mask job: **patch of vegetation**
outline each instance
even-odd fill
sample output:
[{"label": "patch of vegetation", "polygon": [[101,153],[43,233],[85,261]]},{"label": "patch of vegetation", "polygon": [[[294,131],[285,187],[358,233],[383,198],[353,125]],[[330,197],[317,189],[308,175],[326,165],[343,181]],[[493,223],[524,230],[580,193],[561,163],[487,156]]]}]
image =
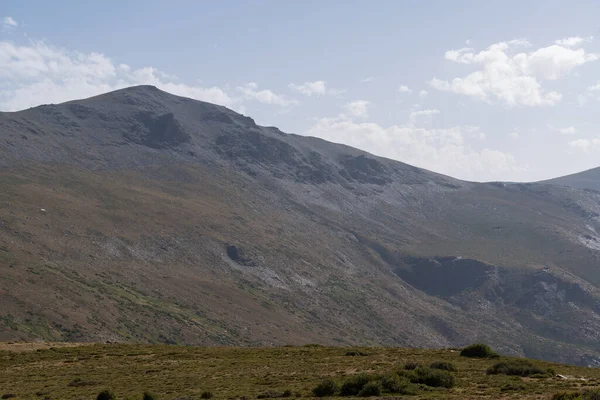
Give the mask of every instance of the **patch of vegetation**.
[{"label": "patch of vegetation", "polygon": [[288,389],[282,392],[271,390],[266,391],[257,395],[257,399],[269,399],[284,398],[288,398],[292,396],[292,391]]},{"label": "patch of vegetation", "polygon": [[477,344],[473,344],[466,347],[461,351],[460,355],[464,357],[477,358],[497,358],[498,354],[493,351],[488,345],[479,343]]},{"label": "patch of vegetation", "polygon": [[116,397],[113,392],[112,392],[108,390],[103,390],[105,391],[100,392],[96,398],[96,400],[116,400]]},{"label": "patch of vegetation", "polygon": [[148,392],[145,392],[143,395],[143,400],[158,400],[158,398],[152,394]]},{"label": "patch of vegetation", "polygon": [[500,374],[525,377],[547,378],[552,376],[552,371],[545,370],[525,360],[512,360],[499,362],[490,367],[485,371],[489,375]]},{"label": "patch of vegetation", "polygon": [[201,399],[207,400],[212,398],[213,397],[213,393],[209,391],[205,391],[200,395]]},{"label": "patch of vegetation", "polygon": [[382,385],[380,381],[371,381],[367,383],[366,383],[359,392],[357,396],[364,397],[380,396],[382,391]]},{"label": "patch of vegetation", "polygon": [[[337,347],[234,348],[122,344],[112,343],[74,346],[54,345],[52,349],[34,346],[38,351],[0,351],[0,393],[16,393],[18,399],[95,399],[101,389],[110,388],[119,400],[141,400],[145,390],[160,399],[212,399],[234,400],[263,398],[328,397],[341,396],[340,386],[348,396],[374,396],[401,398],[409,396],[415,400],[436,400],[491,399],[507,396],[513,399],[550,399],[554,393],[600,387],[600,369],[576,367],[522,359],[547,374],[552,366],[562,375],[587,379],[528,379],[502,374],[484,374],[486,370],[502,362],[511,362],[518,359],[476,359],[459,356],[459,352],[443,349],[435,350],[388,348],[350,349],[369,352],[369,357],[348,357]],[[9,349],[23,346],[0,344],[0,348]],[[456,371],[448,371],[447,363],[453,365]],[[405,363],[408,359],[411,365],[405,370]],[[529,378],[536,376],[532,368]],[[430,368],[437,365],[447,369]],[[100,400],[115,398],[109,395]],[[575,392],[574,396],[580,396],[582,392]]]},{"label": "patch of vegetation", "polygon": [[364,352],[358,351],[347,351],[345,354],[345,356],[368,356],[369,354]]},{"label": "patch of vegetation", "polygon": [[334,381],[330,379],[326,379],[317,385],[312,391],[313,395],[316,397],[324,397],[333,396],[337,394],[339,390],[338,385]]},{"label": "patch of vegetation", "polygon": [[431,363],[429,367],[433,369],[445,370],[451,372],[457,372],[457,368],[453,363],[445,361],[438,361]]},{"label": "patch of vegetation", "polygon": [[425,367],[419,367],[409,373],[407,377],[412,383],[421,384],[432,387],[437,387],[450,388],[454,387],[455,383],[455,378],[450,372],[442,370],[433,369]]},{"label": "patch of vegetation", "polygon": [[414,361],[409,361],[405,363],[404,368],[406,370],[414,370],[419,367],[420,367],[420,364],[418,362]]},{"label": "patch of vegetation", "polygon": [[370,375],[366,374],[359,374],[348,377],[341,386],[340,391],[340,396],[354,396],[358,395],[365,385],[374,379],[374,377]]},{"label": "patch of vegetation", "polygon": [[600,400],[600,392],[599,388],[594,390],[587,390],[579,392],[564,392],[556,393],[552,398],[552,400]]}]

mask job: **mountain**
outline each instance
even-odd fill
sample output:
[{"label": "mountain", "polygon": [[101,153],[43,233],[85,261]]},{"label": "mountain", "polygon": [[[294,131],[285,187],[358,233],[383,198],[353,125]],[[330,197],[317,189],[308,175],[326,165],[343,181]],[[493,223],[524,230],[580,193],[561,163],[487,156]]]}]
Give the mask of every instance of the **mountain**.
[{"label": "mountain", "polygon": [[586,171],[548,180],[541,182],[542,183],[552,184],[557,185],[571,187],[581,189],[600,190],[600,168],[594,168]]},{"label": "mountain", "polygon": [[470,183],[319,139],[283,133],[276,128],[258,126],[252,119],[216,105],[174,96],[147,85],[57,105],[46,105],[0,116],[0,340],[125,341],[213,345],[354,344],[420,347],[451,347],[483,340],[503,353],[587,365],[599,364],[600,305],[600,193],[545,184]]}]

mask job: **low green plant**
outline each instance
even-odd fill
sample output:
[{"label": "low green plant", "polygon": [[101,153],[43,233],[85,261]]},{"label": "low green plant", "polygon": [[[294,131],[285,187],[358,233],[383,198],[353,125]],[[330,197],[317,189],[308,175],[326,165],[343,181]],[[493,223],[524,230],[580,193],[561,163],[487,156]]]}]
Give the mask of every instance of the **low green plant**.
[{"label": "low green plant", "polygon": [[412,383],[421,384],[432,387],[452,388],[455,383],[455,378],[450,372],[442,370],[433,369],[425,367],[420,367],[413,371],[412,374],[413,376],[409,378]]},{"label": "low green plant", "polygon": [[420,366],[421,365],[417,362],[413,361],[409,361],[404,364],[404,369],[407,370],[414,370]]},{"label": "low green plant", "polygon": [[451,372],[455,372],[458,370],[456,366],[453,363],[444,361],[437,361],[430,364],[430,368],[434,369],[445,370]]},{"label": "low green plant", "polygon": [[108,390],[103,390],[105,391],[101,391],[96,398],[96,400],[116,400],[116,397],[113,392],[112,392]]},{"label": "low green plant", "polygon": [[152,394],[148,392],[145,392],[143,395],[143,400],[158,400],[158,398]]},{"label": "low green plant", "polygon": [[499,355],[493,351],[488,345],[479,343],[475,343],[466,347],[461,351],[460,355],[464,357],[479,358],[495,358]]},{"label": "low green plant", "polygon": [[358,396],[363,397],[365,397],[380,396],[382,391],[381,382],[379,381],[371,381],[367,383],[366,383],[358,393]]},{"label": "low green plant", "polygon": [[330,379],[326,379],[317,385],[312,391],[313,395],[316,397],[320,397],[333,396],[337,394],[339,390],[338,385],[334,381]]},{"label": "low green plant", "polygon": [[357,396],[364,386],[372,380],[372,377],[366,374],[358,374],[349,377],[345,379],[341,386],[340,391],[340,396]]},{"label": "low green plant", "polygon": [[486,373],[492,375],[500,374],[525,377],[546,378],[551,376],[550,372],[539,367],[525,360],[511,360],[509,361],[504,361],[496,363],[487,369]]},{"label": "low green plant", "polygon": [[203,391],[201,395],[201,399],[203,399],[207,400],[212,398],[213,396],[212,392],[208,391]]}]

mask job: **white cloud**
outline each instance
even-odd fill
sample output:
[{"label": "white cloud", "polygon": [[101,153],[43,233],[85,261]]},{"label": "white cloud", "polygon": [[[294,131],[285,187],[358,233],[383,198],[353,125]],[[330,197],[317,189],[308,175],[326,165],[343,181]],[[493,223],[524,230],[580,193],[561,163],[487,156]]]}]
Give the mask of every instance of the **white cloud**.
[{"label": "white cloud", "polygon": [[551,106],[557,104],[561,99],[561,94],[555,91],[545,91],[540,82],[545,80],[554,81],[564,76],[577,67],[600,58],[599,54],[587,53],[583,48],[572,48],[571,44],[578,40],[571,39],[565,39],[563,44],[555,44],[528,52],[519,52],[517,48],[532,46],[526,41],[521,39],[493,44],[484,50],[477,52],[470,48],[464,48],[457,50],[450,50],[445,53],[445,58],[450,61],[461,64],[478,66],[481,68],[463,77],[454,78],[450,81],[433,78],[429,84],[436,89],[464,95],[488,102],[496,100],[511,106],[519,105],[528,106]]},{"label": "white cloud", "polygon": [[509,132],[509,136],[514,139],[516,139],[520,138],[520,133],[518,131],[514,131],[510,133]]},{"label": "white cloud", "polygon": [[[472,148],[464,138],[479,132],[477,127],[463,126],[441,129],[428,129],[416,126],[411,122],[405,125],[396,125],[385,127],[373,122],[357,123],[343,116],[333,118],[323,118],[317,121],[315,125],[308,130],[307,134],[335,142],[342,143],[362,149],[377,155],[394,159],[449,175],[474,180],[507,179],[507,174],[519,171],[516,161],[512,156],[496,150],[485,148],[479,150]],[[433,115],[434,111],[430,110],[429,113],[421,113]]]},{"label": "white cloud", "polygon": [[578,37],[571,37],[558,40],[555,41],[555,44],[566,47],[576,47],[580,45],[585,42],[591,42],[593,39],[593,37],[584,38],[580,37],[576,36]]},{"label": "white cloud", "polygon": [[291,90],[309,96],[317,95],[316,96],[324,95],[328,94],[328,90],[325,81],[318,80],[320,81],[306,82],[302,84],[298,85],[299,84],[290,83],[288,86]]},{"label": "white cloud", "polygon": [[41,41],[33,42],[23,46],[18,46],[10,42],[0,40],[0,110],[14,111],[42,104],[58,103],[79,98],[83,98],[129,86],[142,84],[153,85],[170,93],[226,106],[241,112],[244,110],[242,103],[246,100],[252,100],[267,104],[283,106],[296,104],[296,100],[291,100],[265,89],[258,89],[258,85],[251,83],[239,87],[233,92],[216,86],[208,87],[177,82],[177,78],[151,67],[135,69],[126,64],[116,63],[108,57],[100,53],[85,53],[58,48]]},{"label": "white cloud", "polygon": [[251,82],[237,88],[238,91],[243,94],[244,98],[251,100],[255,100],[261,103],[265,104],[282,106],[286,106],[298,104],[297,100],[289,99],[281,95],[276,94],[270,90],[265,89],[261,90],[258,90],[258,86],[255,82]]},{"label": "white cloud", "polygon": [[419,97],[422,98],[424,98],[428,96],[428,92],[425,90],[421,90],[419,93]]},{"label": "white cloud", "polygon": [[554,127],[553,125],[549,124],[548,127],[549,129],[560,133],[564,135],[573,135],[579,132],[578,131],[574,126],[571,126],[563,128]]},{"label": "white cloud", "polygon": [[596,138],[592,139],[587,139],[581,138],[569,142],[568,145],[573,149],[581,151],[585,153],[589,153],[591,151],[600,150],[600,139]]},{"label": "white cloud", "polygon": [[12,17],[8,16],[3,18],[2,23],[3,28],[15,28],[19,25],[18,24]]},{"label": "white cloud", "polygon": [[370,77],[366,77],[360,81],[362,82],[360,83],[367,83],[372,82],[376,79],[372,76],[368,76]]},{"label": "white cloud", "polygon": [[400,85],[398,89],[399,92],[402,93],[408,93],[408,94],[412,93],[412,90],[408,87],[405,85]]},{"label": "white cloud", "polygon": [[418,117],[431,117],[431,116],[439,114],[441,112],[437,109],[424,109],[426,110],[421,110],[411,111],[409,115],[409,122],[414,123]]},{"label": "white cloud", "polygon": [[367,107],[371,104],[369,101],[362,100],[358,100],[346,104],[344,107],[352,116],[365,119],[369,116]]}]

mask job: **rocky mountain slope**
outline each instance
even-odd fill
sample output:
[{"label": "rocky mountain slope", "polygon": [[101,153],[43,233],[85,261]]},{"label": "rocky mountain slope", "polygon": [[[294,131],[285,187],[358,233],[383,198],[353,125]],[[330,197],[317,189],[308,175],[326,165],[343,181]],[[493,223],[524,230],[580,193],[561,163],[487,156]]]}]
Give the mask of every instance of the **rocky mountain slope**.
[{"label": "rocky mountain slope", "polygon": [[595,168],[578,173],[556,178],[541,182],[542,183],[552,184],[582,189],[600,190],[600,168]]},{"label": "rocky mountain slope", "polygon": [[447,347],[485,340],[503,353],[590,365],[598,364],[600,325],[600,193],[546,184],[471,184],[323,140],[284,133],[275,128],[257,126],[253,120],[222,107],[174,96],[145,85],[82,100],[0,115],[0,340],[135,341],[215,345],[349,344]]}]

